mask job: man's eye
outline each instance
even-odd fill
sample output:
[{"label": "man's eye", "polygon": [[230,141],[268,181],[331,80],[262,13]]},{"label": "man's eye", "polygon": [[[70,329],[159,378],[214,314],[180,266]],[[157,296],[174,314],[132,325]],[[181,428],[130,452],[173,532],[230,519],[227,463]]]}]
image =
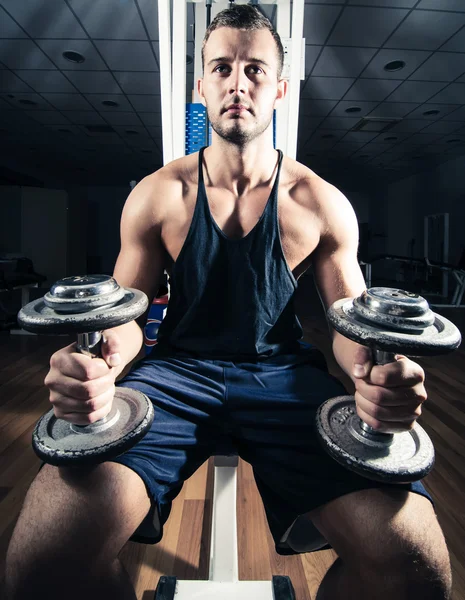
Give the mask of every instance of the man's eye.
[{"label": "man's eye", "polygon": [[224,70],[228,69],[227,65],[218,65],[215,69],[216,72],[225,72]]},{"label": "man's eye", "polygon": [[257,66],[253,66],[249,67],[249,69],[250,70],[254,71],[255,74],[260,73],[262,72],[261,68]]}]

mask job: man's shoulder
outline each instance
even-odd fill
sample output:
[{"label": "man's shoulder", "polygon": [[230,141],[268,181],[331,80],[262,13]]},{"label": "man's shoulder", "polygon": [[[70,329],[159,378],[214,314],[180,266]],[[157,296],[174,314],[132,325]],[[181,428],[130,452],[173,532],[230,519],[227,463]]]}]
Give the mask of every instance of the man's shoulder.
[{"label": "man's shoulder", "polygon": [[144,202],[158,219],[165,213],[167,209],[171,211],[177,204],[177,200],[182,201],[187,192],[196,181],[198,177],[197,170],[198,152],[172,161],[143,179],[136,188],[138,195],[138,201]]},{"label": "man's shoulder", "polygon": [[346,199],[340,190],[320,176],[310,168],[295,160],[285,156],[283,165],[285,176],[283,183],[288,187],[290,196],[300,204],[306,205],[313,210],[329,208],[328,206]]},{"label": "man's shoulder", "polygon": [[154,185],[172,185],[187,184],[195,179],[196,181],[198,174],[198,152],[176,159],[167,164],[150,175],[151,181]]}]

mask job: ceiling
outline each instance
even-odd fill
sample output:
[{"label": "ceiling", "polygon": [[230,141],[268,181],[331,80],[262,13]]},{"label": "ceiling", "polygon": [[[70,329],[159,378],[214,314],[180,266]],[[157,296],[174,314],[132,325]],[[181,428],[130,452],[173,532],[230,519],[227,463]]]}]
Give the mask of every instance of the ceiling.
[{"label": "ceiling", "polygon": [[[129,180],[138,180],[162,165],[162,155],[157,3],[150,0],[0,0],[0,182],[30,185],[129,184]],[[391,181],[465,154],[465,0],[307,0],[305,7],[304,34],[306,42],[305,79],[301,82],[298,159],[335,183],[356,188],[369,181]],[[194,7],[188,2],[188,55],[193,56]],[[193,63],[188,64],[187,102],[191,101],[193,82]],[[78,52],[86,59],[79,64],[63,58],[63,52]],[[386,71],[384,66],[397,60],[405,63],[401,70]],[[261,8],[274,22],[276,10],[271,4]],[[373,117],[388,120],[384,123],[370,121]],[[368,117],[368,123],[360,129],[361,119]]]}]

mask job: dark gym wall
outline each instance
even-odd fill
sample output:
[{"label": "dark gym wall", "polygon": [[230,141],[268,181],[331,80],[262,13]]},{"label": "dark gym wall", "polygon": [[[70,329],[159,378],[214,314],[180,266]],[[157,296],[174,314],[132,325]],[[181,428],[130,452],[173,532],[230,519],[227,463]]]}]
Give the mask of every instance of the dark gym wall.
[{"label": "dark gym wall", "polygon": [[0,254],[19,254],[21,251],[21,188],[17,186],[0,186]]},{"label": "dark gym wall", "polygon": [[414,175],[376,190],[373,196],[370,207],[370,226],[373,231],[378,230],[385,233],[385,253],[410,256],[411,240],[415,239],[413,257],[423,258],[424,228],[424,215],[448,212],[450,221],[449,263],[457,264],[461,257],[465,247],[465,157],[458,157],[429,170]]},{"label": "dark gym wall", "polygon": [[92,187],[86,188],[87,200],[87,272],[98,272],[111,274],[120,249],[120,222],[122,210],[130,191],[129,184],[128,187]]}]

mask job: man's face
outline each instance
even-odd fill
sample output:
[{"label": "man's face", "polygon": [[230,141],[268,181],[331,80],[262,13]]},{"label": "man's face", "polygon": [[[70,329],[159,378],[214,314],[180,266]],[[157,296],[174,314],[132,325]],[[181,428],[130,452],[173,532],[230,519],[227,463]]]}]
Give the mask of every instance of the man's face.
[{"label": "man's face", "polygon": [[206,110],[213,129],[220,137],[234,144],[242,146],[261,135],[270,126],[274,110],[285,95],[287,83],[277,78],[278,56],[276,44],[269,30],[265,29],[250,31],[222,27],[212,32],[204,49],[204,78],[198,80],[198,91]]}]

